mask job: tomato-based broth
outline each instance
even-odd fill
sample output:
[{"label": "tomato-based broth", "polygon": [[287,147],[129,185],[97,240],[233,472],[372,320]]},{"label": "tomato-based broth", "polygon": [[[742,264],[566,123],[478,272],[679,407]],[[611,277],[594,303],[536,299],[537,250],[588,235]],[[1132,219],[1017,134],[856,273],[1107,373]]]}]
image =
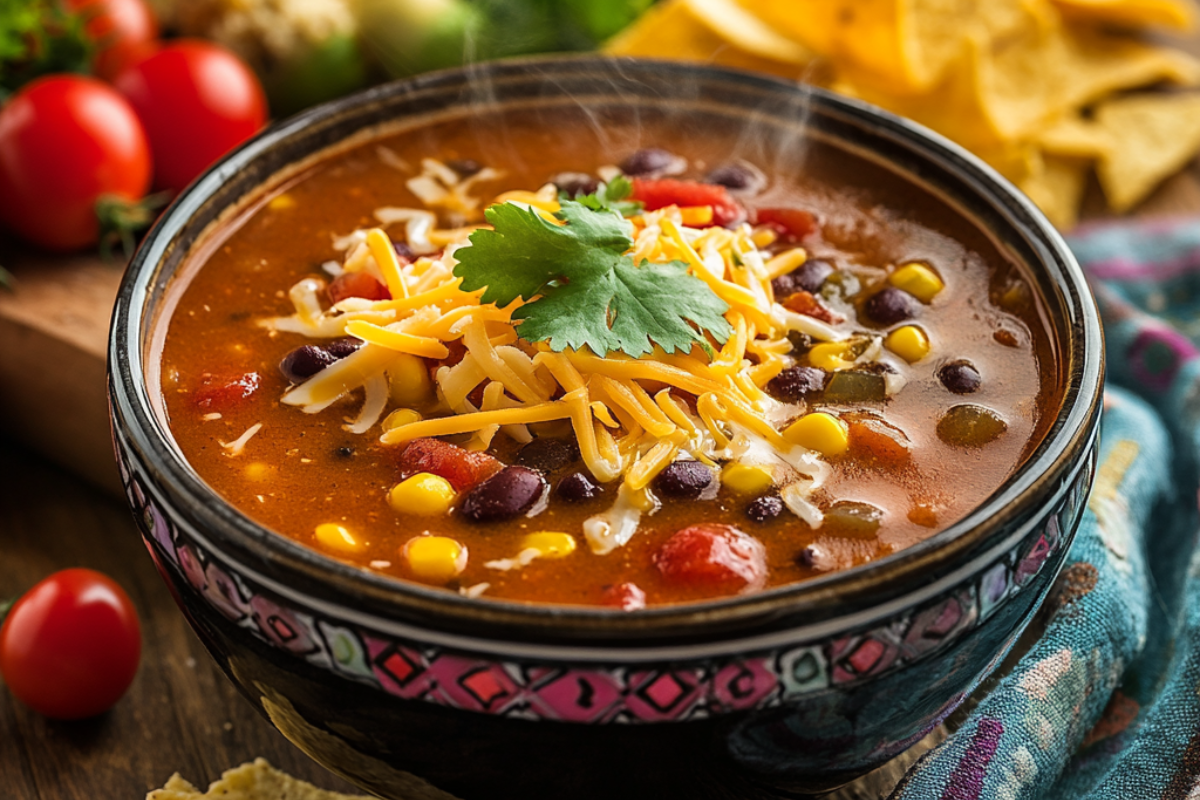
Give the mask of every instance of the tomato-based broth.
[{"label": "tomato-based broth", "polygon": [[715,125],[701,134],[651,120],[599,129],[566,115],[554,128],[512,118],[441,123],[379,139],[322,160],[220,231],[180,283],[161,353],[161,387],[173,437],[198,474],[233,506],[278,533],[363,569],[485,598],[633,608],[739,594],[798,581],[881,558],[946,528],[994,493],[1041,441],[1061,402],[1053,340],[1029,278],[956,210],[878,166],[816,143],[771,146]]}]

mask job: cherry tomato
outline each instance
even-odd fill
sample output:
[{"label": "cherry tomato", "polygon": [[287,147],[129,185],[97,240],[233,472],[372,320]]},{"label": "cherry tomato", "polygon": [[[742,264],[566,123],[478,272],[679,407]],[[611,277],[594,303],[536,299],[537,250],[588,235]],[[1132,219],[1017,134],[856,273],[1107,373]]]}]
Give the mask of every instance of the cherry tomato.
[{"label": "cherry tomato", "polygon": [[50,250],[69,251],[96,244],[101,234],[96,209],[98,201],[107,196],[131,203],[140,199],[149,187],[151,170],[149,146],[141,124],[124,97],[96,79],[72,75],[54,75],[34,81],[13,96],[0,111],[0,221],[28,241]]},{"label": "cherry tomato", "polygon": [[0,629],[0,672],[14,695],[40,714],[57,719],[78,719],[93,716],[110,708],[126,692],[137,670],[141,649],[141,633],[137,614],[127,594],[109,577],[89,569],[75,568],[59,571],[42,580],[14,604]]},{"label": "cherry tomato", "polygon": [[764,545],[755,538],[731,526],[716,523],[695,525],[681,529],[670,537],[653,556],[653,562],[665,579],[672,583],[715,591],[729,592],[762,587],[766,574],[766,558]]},{"label": "cherry tomato", "polygon": [[92,65],[95,74],[109,81],[129,64],[150,52],[158,38],[159,32],[157,22],[151,9],[144,0],[65,0],[65,6],[70,11],[82,14],[87,18],[84,29],[88,37],[97,44],[98,49]]},{"label": "cherry tomato", "polygon": [[374,301],[391,299],[390,293],[386,286],[370,274],[363,272],[345,272],[333,280],[327,288],[327,293],[332,303],[336,303],[348,298],[363,298]]},{"label": "cherry tomato", "polygon": [[251,397],[258,389],[261,383],[261,376],[256,372],[225,374],[203,373],[199,384],[192,394],[192,401],[198,409],[208,412],[217,412],[233,410]]},{"label": "cherry tomato", "polygon": [[724,226],[745,219],[745,210],[730,196],[725,186],[683,180],[634,178],[631,199],[644,202],[646,211],[652,211],[672,205],[683,207],[692,206],[711,206],[713,210],[713,225]]},{"label": "cherry tomato", "polygon": [[130,102],[146,129],[154,161],[156,186],[179,192],[224,154],[257,132],[266,122],[266,104],[262,88],[254,74],[234,55],[211,43],[193,40],[176,40],[124,68],[112,83]]},{"label": "cherry tomato", "polygon": [[818,228],[818,221],[814,214],[806,210],[790,208],[759,208],[755,214],[755,220],[757,224],[770,226],[778,233],[783,241],[787,243],[797,242],[816,232]]}]

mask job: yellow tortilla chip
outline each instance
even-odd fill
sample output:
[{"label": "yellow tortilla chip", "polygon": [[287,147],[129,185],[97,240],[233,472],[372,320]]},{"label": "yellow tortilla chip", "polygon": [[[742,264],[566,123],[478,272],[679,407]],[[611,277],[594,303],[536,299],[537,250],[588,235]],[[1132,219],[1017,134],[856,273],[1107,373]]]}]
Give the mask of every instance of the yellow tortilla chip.
[{"label": "yellow tortilla chip", "polygon": [[1200,63],[1183,53],[1093,31],[1075,31],[1057,26],[1012,38],[993,47],[972,39],[963,63],[949,73],[946,80],[931,92],[916,96],[893,96],[844,78],[834,87],[922,123],[977,152],[993,150],[1011,143],[1035,138],[1038,132],[1086,104],[1115,91],[1165,81],[1185,85],[1200,82]]},{"label": "yellow tortilla chip", "polygon": [[1068,18],[1137,28],[1153,26],[1163,26],[1189,32],[1195,27],[1196,15],[1193,3],[1186,0],[1053,0],[1055,4]]},{"label": "yellow tortilla chip", "polygon": [[1060,156],[1089,159],[1105,158],[1112,150],[1112,141],[1105,131],[1090,120],[1076,115],[1061,118],[1038,134],[1035,141],[1046,153]]},{"label": "yellow tortilla chip", "polygon": [[271,767],[264,759],[259,758],[254,761],[226,771],[219,780],[211,784],[207,792],[202,794],[196,788],[175,773],[163,788],[148,793],[147,800],[373,800],[365,796],[351,796],[321,789],[299,780]]},{"label": "yellow tortilla chip", "polygon": [[608,42],[603,49],[609,54],[663,58],[711,63],[764,72],[792,78],[798,77],[816,56],[811,50],[778,34],[765,23],[740,7],[732,0],[667,0],[652,7],[633,24]]},{"label": "yellow tortilla chip", "polygon": [[1055,227],[1065,232],[1076,224],[1091,162],[1083,158],[1062,157],[1046,154],[1041,156],[1038,167],[1017,185],[1041,210]]},{"label": "yellow tortilla chip", "polygon": [[1162,180],[1178,171],[1200,151],[1200,95],[1149,94],[1119,98],[1098,106],[1095,115],[1096,124],[1104,130],[1114,144],[1111,152],[1097,162],[1097,173],[1110,207],[1117,212],[1126,211],[1147,196]]},{"label": "yellow tortilla chip", "polygon": [[882,92],[905,94],[926,92],[936,85],[959,59],[968,40],[977,39],[987,43],[998,37],[1005,37],[1053,19],[1046,0],[989,0],[975,3],[958,0],[738,0],[743,6],[786,36],[804,44],[855,74],[855,82]]}]

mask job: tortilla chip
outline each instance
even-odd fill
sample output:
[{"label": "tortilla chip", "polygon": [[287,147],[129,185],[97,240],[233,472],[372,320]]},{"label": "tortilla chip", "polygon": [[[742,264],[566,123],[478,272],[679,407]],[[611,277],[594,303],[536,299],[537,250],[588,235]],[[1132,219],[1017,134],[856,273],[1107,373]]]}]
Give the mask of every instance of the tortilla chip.
[{"label": "tortilla chip", "polygon": [[652,7],[633,24],[608,42],[603,49],[609,54],[663,58],[710,63],[764,72],[792,78],[798,77],[817,56],[811,50],[778,34],[762,21],[741,8],[732,0],[667,0]]},{"label": "tortilla chip", "polygon": [[193,786],[176,773],[163,788],[149,793],[146,800],[250,800],[373,800],[369,797],[346,795],[321,789],[294,778],[271,767],[266,760],[259,758],[254,761],[226,771],[219,780],[210,785],[207,792],[202,794]]},{"label": "tortilla chip", "polygon": [[1117,212],[1126,211],[1147,196],[1162,180],[1178,171],[1200,151],[1200,95],[1149,94],[1118,98],[1098,106],[1095,115],[1096,124],[1104,130],[1114,144],[1111,152],[1097,162],[1097,173],[1110,207]]},{"label": "tortilla chip", "polygon": [[935,87],[959,59],[968,40],[977,39],[987,42],[1036,26],[1053,17],[1045,0],[991,0],[979,3],[964,3],[959,0],[738,0],[743,6],[786,36],[804,44],[855,74],[855,83],[870,85],[873,91],[898,94],[924,93]]},{"label": "tortilla chip", "polygon": [[1044,153],[1039,160],[1039,167],[1017,185],[1040,209],[1058,229],[1065,231],[1075,226],[1078,218],[1078,213],[1091,163],[1088,159],[1055,156]]},{"label": "tortilla chip", "polygon": [[1015,142],[1031,140],[1054,121],[1076,114],[1078,108],[1117,90],[1140,87],[1162,81],[1186,85],[1200,81],[1200,63],[1183,53],[1093,31],[1074,31],[1058,26],[1011,38],[995,47],[973,39],[968,43],[966,57],[935,90],[916,96],[898,96],[880,92],[852,78],[842,78],[833,87],[918,121],[977,152],[995,150]]},{"label": "tortilla chip", "polygon": [[1190,31],[1195,27],[1196,15],[1194,5],[1186,0],[1052,0],[1066,18],[1136,28],[1156,26],[1168,27],[1183,31]]},{"label": "tortilla chip", "polygon": [[1097,159],[1108,156],[1113,148],[1112,140],[1105,131],[1091,120],[1078,115],[1073,115],[1062,118],[1036,136],[1036,144],[1047,153],[1060,156],[1089,159]]}]

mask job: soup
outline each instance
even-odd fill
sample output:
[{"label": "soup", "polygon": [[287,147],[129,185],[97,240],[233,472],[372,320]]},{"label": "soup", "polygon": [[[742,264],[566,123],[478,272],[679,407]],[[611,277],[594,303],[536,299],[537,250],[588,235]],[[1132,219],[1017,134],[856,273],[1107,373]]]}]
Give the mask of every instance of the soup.
[{"label": "soup", "polygon": [[1028,277],[958,212],[878,166],[809,142],[802,156],[759,146],[719,127],[692,137],[652,120],[598,131],[573,118],[552,129],[508,118],[494,128],[447,123],[394,134],[333,155],[266,195],[247,213],[217,231],[179,282],[160,357],[161,388],[174,439],[203,480],[243,512],[278,533],[362,568],[483,598],[634,609],[758,591],[875,560],[918,542],[958,520],[998,489],[1036,446],[1058,411],[1060,389],[1051,334]]}]

